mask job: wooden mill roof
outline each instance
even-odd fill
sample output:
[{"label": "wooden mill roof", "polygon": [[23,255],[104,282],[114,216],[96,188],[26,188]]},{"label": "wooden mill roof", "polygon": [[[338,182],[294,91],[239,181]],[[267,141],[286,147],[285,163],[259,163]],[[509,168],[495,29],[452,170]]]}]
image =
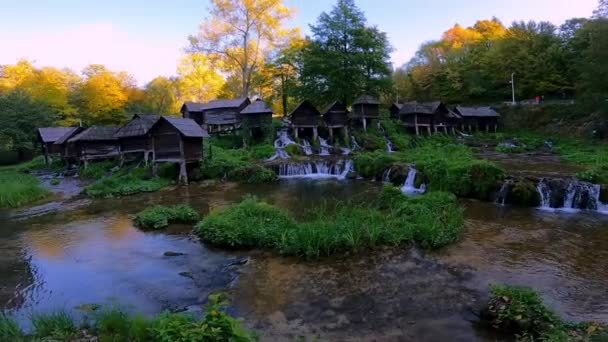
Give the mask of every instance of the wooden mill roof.
[{"label": "wooden mill roof", "polygon": [[53,143],[55,142],[65,135],[70,133],[76,130],[76,127],[46,127],[42,128],[38,128],[38,133],[43,143]]},{"label": "wooden mill roof", "polygon": [[363,95],[359,97],[354,101],[353,105],[369,104],[376,105],[380,105],[380,101],[376,98],[370,95]]},{"label": "wooden mill roof", "polygon": [[273,110],[268,106],[266,102],[265,102],[260,99],[258,99],[250,104],[245,108],[241,111],[241,114],[247,115],[248,114],[272,114]]},{"label": "wooden mill roof", "polygon": [[336,113],[341,114],[348,114],[349,112],[346,106],[340,101],[335,101],[329,105],[320,113],[324,116],[328,114]]},{"label": "wooden mill roof", "polygon": [[392,107],[394,107],[398,109],[399,110],[401,110],[404,104],[405,103],[398,103],[396,102],[392,104]]},{"label": "wooden mill roof", "polygon": [[185,137],[204,138],[208,138],[209,134],[203,129],[192,119],[180,118],[169,116],[162,116],[159,121],[163,120],[167,122],[174,127]]},{"label": "wooden mill roof", "polygon": [[186,108],[190,112],[202,112],[206,110],[216,109],[223,108],[237,108],[241,106],[246,102],[249,102],[249,98],[245,97],[246,98],[228,99],[220,99],[211,101],[206,103],[190,102],[185,102],[182,108]]},{"label": "wooden mill roof", "polygon": [[74,130],[70,131],[65,134],[54,143],[55,144],[60,145],[64,144],[71,138],[86,129],[82,127],[75,127]]},{"label": "wooden mill roof", "polygon": [[291,116],[292,116],[299,111],[307,108],[311,110],[315,116],[319,116],[321,114],[320,113],[316,107],[309,101],[308,100],[304,100],[288,115]]},{"label": "wooden mill roof", "polygon": [[117,131],[117,127],[111,126],[93,126],[86,129],[68,140],[71,143],[75,142],[92,141],[105,141],[118,140],[114,135]]},{"label": "wooden mill roof", "polygon": [[456,106],[456,112],[464,117],[500,117],[500,114],[490,107],[468,107]]},{"label": "wooden mill roof", "polygon": [[142,136],[147,134],[148,132],[160,117],[161,116],[155,115],[148,115],[136,114],[131,121],[117,130],[115,134],[115,138],[122,138]]},{"label": "wooden mill roof", "polygon": [[434,102],[420,103],[416,102],[412,102],[404,103],[401,108],[399,114],[434,114],[439,108],[443,103],[440,101],[432,101]]}]

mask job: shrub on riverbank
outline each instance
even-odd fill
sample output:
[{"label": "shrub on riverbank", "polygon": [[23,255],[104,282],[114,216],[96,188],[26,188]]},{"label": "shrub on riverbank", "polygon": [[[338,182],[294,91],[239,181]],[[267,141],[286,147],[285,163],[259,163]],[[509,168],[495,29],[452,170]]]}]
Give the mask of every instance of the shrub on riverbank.
[{"label": "shrub on riverbank", "polygon": [[170,207],[158,205],[154,207],[148,208],[136,214],[134,221],[137,226],[147,229],[158,229],[166,227],[170,224],[177,223],[185,223],[183,224],[196,223],[199,219],[199,214],[191,207],[187,205],[178,205]]},{"label": "shrub on riverbank", "polygon": [[24,333],[14,321],[4,316],[0,316],[0,340],[15,342],[54,341],[98,341],[143,342],[193,342],[224,341],[243,342],[256,341],[255,336],[244,328],[241,322],[225,313],[226,302],[218,295],[212,295],[206,308],[204,317],[200,320],[186,314],[164,313],[153,319],[149,319],[143,316],[131,316],[118,309],[111,309],[95,315],[93,322],[84,322],[80,325],[69,315],[63,312],[47,315],[34,315],[32,319],[33,333],[29,335]]},{"label": "shrub on riverbank", "polygon": [[283,254],[314,258],[386,245],[396,246],[415,242],[426,248],[438,248],[453,242],[459,238],[463,224],[463,212],[453,195],[442,193],[433,193],[414,198],[408,198],[392,187],[387,187],[374,203],[359,204],[352,202],[338,203],[335,207],[321,206],[312,211],[307,219],[300,222],[293,219],[283,210],[252,198],[248,198],[221,211],[213,212],[202,220],[195,228],[195,232],[205,241],[218,246],[236,248],[265,248],[275,250]]},{"label": "shrub on riverbank", "polygon": [[591,340],[604,341],[608,338],[605,327],[594,323],[586,322],[576,324],[562,320],[558,315],[544,305],[539,293],[528,287],[501,285],[492,285],[491,290],[491,296],[482,313],[482,318],[494,328],[504,332],[512,334],[521,341],[587,341]]},{"label": "shrub on riverbank", "polygon": [[274,154],[274,148],[270,145],[258,145],[245,149],[224,149],[220,147],[211,146],[211,154],[207,156],[201,165],[201,173],[204,179],[220,179],[225,178],[228,180],[249,183],[255,183],[270,182],[276,180],[276,175],[270,170],[261,165],[255,164],[256,161],[266,159],[270,157]]},{"label": "shrub on riverbank", "polygon": [[99,198],[106,198],[126,196],[144,192],[155,192],[171,184],[171,180],[158,177],[150,178],[148,179],[134,172],[129,174],[117,173],[104,177],[85,188],[85,193],[89,196]]},{"label": "shrub on riverbank", "polygon": [[47,190],[40,185],[40,181],[32,175],[14,172],[0,172],[0,207],[5,208],[13,208],[30,203],[43,198],[49,194],[48,190]]}]

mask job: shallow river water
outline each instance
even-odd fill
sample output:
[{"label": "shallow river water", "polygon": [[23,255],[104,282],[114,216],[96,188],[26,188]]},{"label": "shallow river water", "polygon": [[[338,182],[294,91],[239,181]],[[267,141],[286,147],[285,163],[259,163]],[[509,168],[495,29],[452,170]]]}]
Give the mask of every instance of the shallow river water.
[{"label": "shallow river water", "polygon": [[[322,201],[371,196],[379,189],[379,184],[355,181],[292,181],[269,185],[248,186],[232,184],[198,185],[112,200],[86,201],[75,197],[60,205],[42,210],[38,207],[0,214],[0,302],[3,309],[25,322],[30,313],[60,309],[73,310],[83,304],[118,305],[131,311],[153,314],[163,310],[199,310],[211,291],[226,290],[232,297],[232,313],[245,319],[247,326],[259,330],[263,340],[290,340],[302,336],[312,339],[351,340],[481,341],[498,339],[476,324],[478,312],[487,297],[488,284],[495,282],[526,285],[539,289],[548,304],[567,319],[608,321],[608,216],[583,212],[574,214],[544,212],[533,209],[502,207],[475,201],[463,201],[467,211],[466,227],[462,241],[438,252],[428,253],[413,248],[387,249],[361,255],[345,256],[313,262],[298,261],[261,252],[226,252],[207,247],[189,234],[191,227],[175,226],[164,232],[144,233],[133,226],[129,216],[153,204],[189,203],[202,214],[237,201],[247,194],[253,194],[300,216]],[[166,251],[184,255],[167,256]]]}]

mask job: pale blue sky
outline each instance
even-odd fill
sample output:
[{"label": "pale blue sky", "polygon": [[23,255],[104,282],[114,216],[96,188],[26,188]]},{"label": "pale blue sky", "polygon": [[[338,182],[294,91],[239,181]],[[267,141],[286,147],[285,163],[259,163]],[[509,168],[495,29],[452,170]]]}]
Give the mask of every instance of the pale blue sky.
[{"label": "pale blue sky", "polygon": [[[187,43],[186,37],[196,31],[200,22],[207,16],[208,0],[0,0],[1,17],[0,24],[0,64],[13,63],[24,57],[35,61],[36,65],[43,66],[69,67],[77,71],[92,63],[102,63],[114,70],[124,70],[134,75],[141,85],[160,75],[175,75],[177,61]],[[375,25],[387,33],[395,51],[392,55],[393,65],[398,66],[409,60],[422,42],[439,38],[442,32],[457,23],[467,27],[479,19],[488,19],[495,15],[507,25],[516,20],[545,20],[559,25],[569,18],[590,16],[598,0],[421,0],[354,0],[366,14],[369,24]],[[288,24],[301,27],[308,33],[308,24],[314,23],[321,12],[331,10],[335,0],[284,0],[287,5],[296,9],[296,17]]]}]

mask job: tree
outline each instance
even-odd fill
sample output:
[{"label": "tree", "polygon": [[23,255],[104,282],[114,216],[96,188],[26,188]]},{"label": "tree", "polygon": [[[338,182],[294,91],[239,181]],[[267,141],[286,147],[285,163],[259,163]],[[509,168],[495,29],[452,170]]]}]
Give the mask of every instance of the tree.
[{"label": "tree", "polygon": [[223,77],[216,70],[215,66],[209,57],[203,53],[198,52],[196,53],[190,53],[183,56],[178,67],[179,80],[177,86],[179,94],[179,98],[183,101],[188,101],[207,102],[217,97],[225,82]]},{"label": "tree", "polygon": [[323,13],[319,18],[316,25],[312,26],[313,38],[304,51],[303,56],[300,80],[302,84],[302,93],[303,97],[312,99],[320,104],[325,103],[338,99],[351,104],[356,97],[364,93],[375,95],[390,91],[391,85],[389,55],[391,49],[385,34],[374,27],[367,27],[363,12],[357,8],[352,0],[339,0],[330,13]]},{"label": "tree", "polygon": [[162,114],[178,113],[180,108],[176,96],[178,83],[177,79],[171,79],[164,77],[158,77],[147,83],[144,93],[144,102],[151,112]]},{"label": "tree", "polygon": [[221,60],[225,71],[238,78],[241,84],[240,94],[244,97],[249,95],[253,76],[264,63],[267,56],[283,42],[283,38],[288,37],[291,31],[283,27],[284,22],[291,17],[292,11],[283,4],[282,0],[211,0],[210,17],[201,24],[200,33],[196,36],[190,36],[192,50],[209,54]]},{"label": "tree", "polygon": [[594,9],[593,16],[595,19],[604,18],[608,17],[608,0],[599,0],[598,6],[595,11]]},{"label": "tree", "polygon": [[134,92],[134,80],[127,73],[115,73],[108,70],[103,66],[99,65],[90,65],[82,71],[86,78],[75,94],[75,100],[79,109],[81,119],[88,125],[99,124],[119,124],[125,121],[127,117],[126,112],[126,107],[129,101],[130,97]]},{"label": "tree", "polygon": [[0,67],[0,93],[5,93],[14,90],[23,84],[24,82],[32,77],[35,71],[35,69],[31,63],[27,59],[23,59],[12,65],[5,65]]},{"label": "tree", "polygon": [[14,151],[18,152],[20,160],[24,154],[33,151],[36,143],[37,131],[38,127],[52,126],[56,119],[56,111],[46,103],[33,100],[25,93],[17,90],[6,94],[0,94],[0,149]]}]

